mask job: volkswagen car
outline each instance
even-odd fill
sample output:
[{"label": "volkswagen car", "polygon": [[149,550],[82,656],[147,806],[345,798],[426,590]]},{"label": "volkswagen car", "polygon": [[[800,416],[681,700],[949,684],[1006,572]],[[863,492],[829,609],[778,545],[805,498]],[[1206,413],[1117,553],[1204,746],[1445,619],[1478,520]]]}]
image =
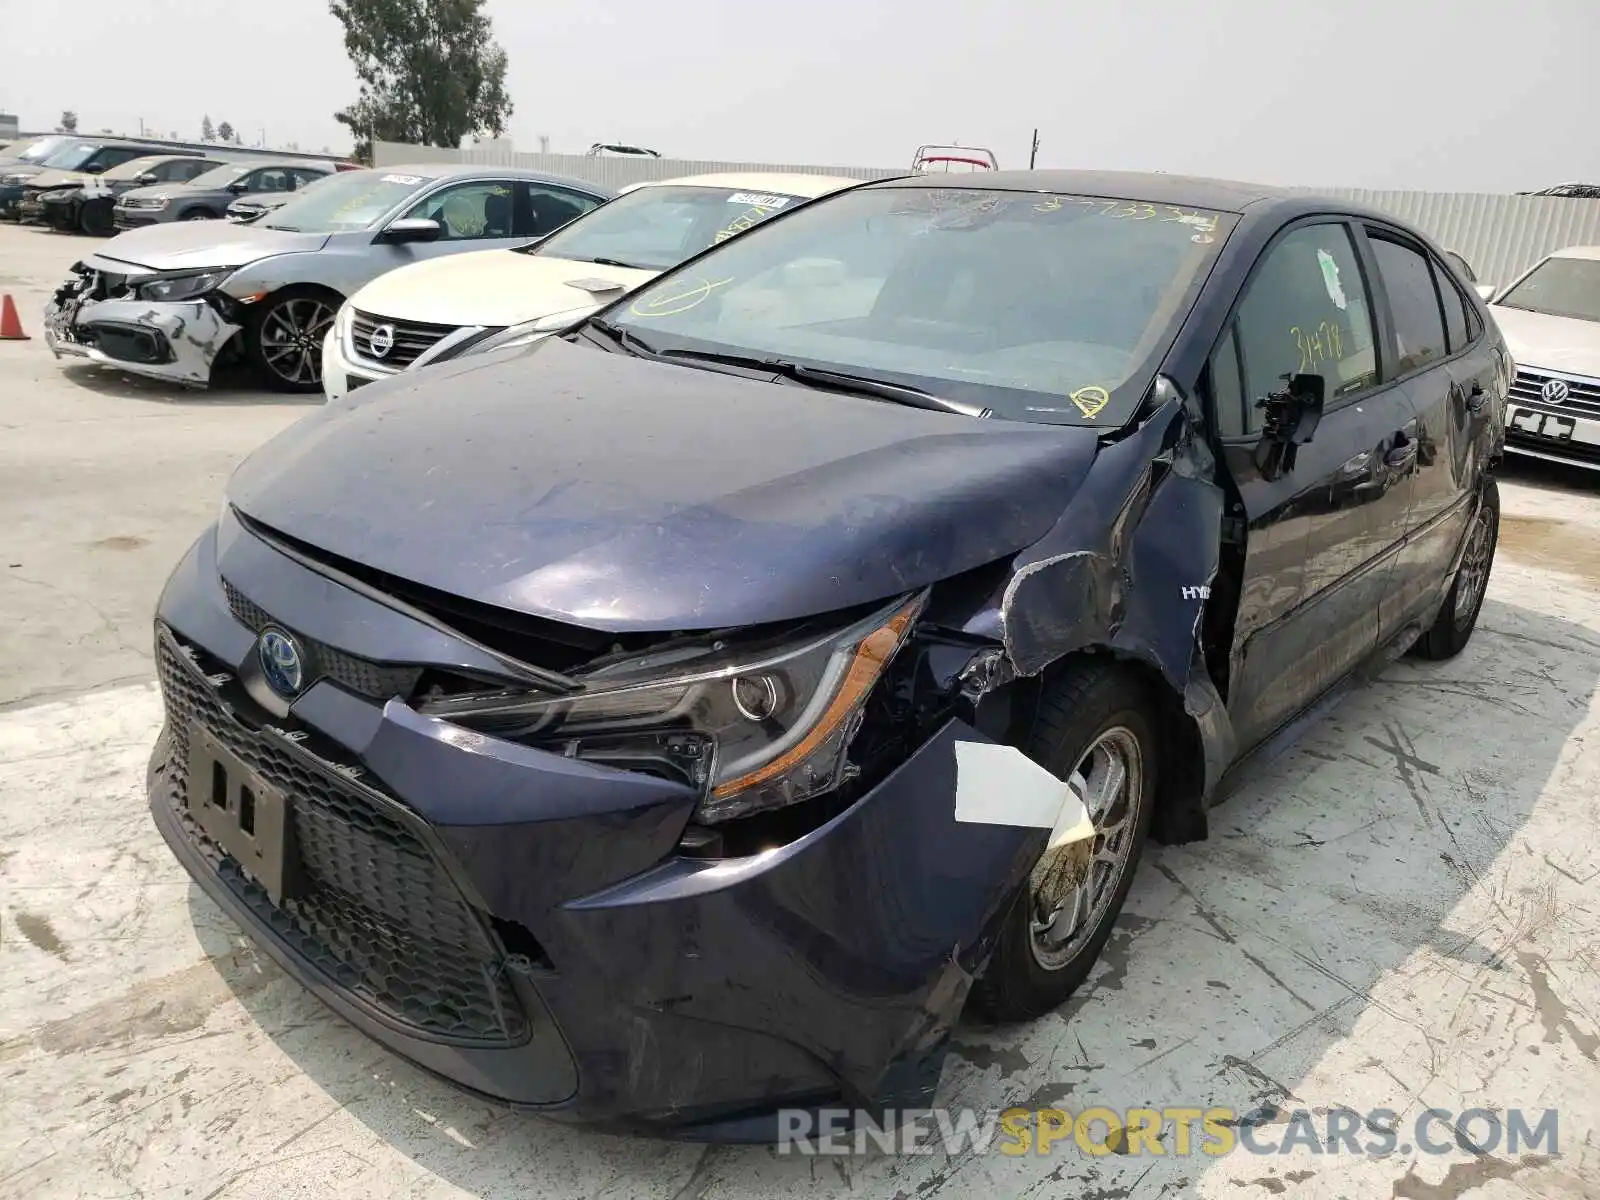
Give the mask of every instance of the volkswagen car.
[{"label": "volkswagen car", "polygon": [[600,186],[513,168],[428,165],[342,172],[318,178],[303,194],[247,225],[223,221],[183,221],[121,233],[75,266],[45,309],[45,340],[57,358],[85,359],[135,374],[194,387],[206,387],[218,362],[243,357],[266,386],[285,392],[320,392],[323,342],[344,299],[383,272],[424,260],[488,247],[524,244],[539,231],[533,197],[557,190],[593,207],[612,195]]},{"label": "volkswagen car", "polygon": [[1600,470],[1600,246],[1572,246],[1545,257],[1495,296],[1490,309],[1508,344],[1517,369],[1507,416],[1507,450],[1516,454]]},{"label": "volkswagen car", "polygon": [[[61,232],[81,231],[92,236],[109,237],[115,232],[113,209],[117,197],[130,190],[156,184],[180,185],[224,164],[217,160],[203,158],[197,154],[180,155],[152,155],[131,160],[96,176],[81,176],[74,173],[56,172],[46,173],[57,178],[38,177],[28,186],[22,207],[23,220],[34,216]],[[30,197],[38,207],[30,211]]]},{"label": "volkswagen car", "polygon": [[1176,176],[1030,170],[871,182],[793,209],[706,250],[555,337],[399,374],[313,412],[250,455],[230,480],[221,517],[182,558],[159,600],[154,642],[167,716],[148,773],[153,819],[183,867],[276,960],[358,1029],[478,1096],[567,1119],[705,1138],[770,1139],[785,1106],[926,1107],[950,1027],[968,1003],[1003,1022],[1048,1014],[1085,982],[1125,900],[1146,839],[1200,840],[1229,773],[1312,706],[1390,655],[1450,658],[1469,644],[1493,563],[1510,357],[1483,305],[1417,230],[1346,201]]},{"label": "volkswagen car", "polygon": [[[859,182],[847,177],[782,174],[713,174],[629,185],[621,196],[551,235],[524,246],[417,264],[376,279],[347,301],[325,343],[322,379],[329,400],[340,400],[349,390],[407,368],[527,342],[564,327],[684,259],[795,205]],[[571,210],[550,213],[551,224],[564,223],[580,214]]]}]

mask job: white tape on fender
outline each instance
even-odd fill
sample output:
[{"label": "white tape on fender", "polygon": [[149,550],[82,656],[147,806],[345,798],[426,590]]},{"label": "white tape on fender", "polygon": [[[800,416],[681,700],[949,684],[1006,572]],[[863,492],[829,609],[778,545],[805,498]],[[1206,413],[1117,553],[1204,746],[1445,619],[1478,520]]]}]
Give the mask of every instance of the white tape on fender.
[{"label": "white tape on fender", "polygon": [[990,743],[956,741],[955,746],[957,773],[954,817],[958,822],[1044,829],[1051,830],[1047,849],[1093,836],[1095,829],[1081,800],[1069,786],[1013,747]]}]

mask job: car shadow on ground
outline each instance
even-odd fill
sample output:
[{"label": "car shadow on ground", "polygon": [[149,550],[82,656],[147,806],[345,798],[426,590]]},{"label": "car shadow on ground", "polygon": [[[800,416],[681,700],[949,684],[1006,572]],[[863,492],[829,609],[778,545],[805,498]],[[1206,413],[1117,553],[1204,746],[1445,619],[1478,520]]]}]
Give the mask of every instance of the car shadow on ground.
[{"label": "car shadow on ground", "polygon": [[[1285,1139],[1286,1112],[1385,1107],[1416,1117],[1422,1094],[1451,1064],[1474,1066],[1479,1056],[1530,1062],[1505,1026],[1484,1027],[1496,995],[1527,1008],[1528,1042],[1537,1039],[1536,1002],[1547,1032],[1545,1056],[1581,1054],[1592,1032],[1577,1008],[1553,1025],[1563,991],[1545,936],[1562,921],[1542,871],[1563,871],[1562,822],[1594,804],[1572,800],[1564,757],[1570,735],[1586,720],[1600,674],[1600,632],[1494,598],[1487,602],[1472,643],[1455,661],[1435,664],[1405,658],[1353,692],[1274,760],[1247,767],[1231,797],[1211,814],[1211,838],[1183,847],[1150,847],[1128,904],[1090,982],[1058,1012],[1023,1027],[994,1029],[964,1021],[953,1037],[936,1104],[990,1111],[1009,1107],[1230,1108],[1265,1146]],[[298,1000],[269,999],[259,982],[237,987],[239,1001],[276,1045],[346,1111],[420,1167],[477,1196],[700,1196],[715,1188],[730,1195],[858,1195],[927,1199],[942,1194],[1185,1196],[1207,1171],[1276,1195],[1310,1175],[1297,1176],[1280,1158],[1175,1153],[1175,1125],[1165,1124],[1166,1154],[1089,1156],[1068,1141],[1049,1154],[891,1156],[875,1152],[845,1160],[784,1155],[765,1147],[705,1147],[607,1136],[516,1114],[454,1091],[377,1047],[284,978]],[[230,926],[197,888],[189,889],[194,928],[215,963],[229,962]],[[1415,1157],[1382,1161],[1383,1195],[1434,1195],[1422,1187]],[[1559,1103],[1561,1095],[1496,1093],[1496,1107]]]},{"label": "car shadow on ground", "polygon": [[104,395],[172,405],[228,406],[279,406],[312,407],[325,403],[323,393],[298,394],[273,392],[263,388],[258,377],[245,364],[231,364],[217,367],[208,388],[190,387],[136,375],[112,367],[81,361],[63,363],[63,376],[76,386]]}]

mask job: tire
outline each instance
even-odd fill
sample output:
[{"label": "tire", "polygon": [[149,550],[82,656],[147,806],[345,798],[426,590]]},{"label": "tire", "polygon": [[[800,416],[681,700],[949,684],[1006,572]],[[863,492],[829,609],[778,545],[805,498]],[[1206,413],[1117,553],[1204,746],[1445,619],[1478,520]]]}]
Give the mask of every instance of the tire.
[{"label": "tire", "polygon": [[110,237],[116,232],[110,206],[93,203],[85,203],[80,208],[78,226],[85,235],[98,237]]},{"label": "tire", "polygon": [[1034,760],[1063,779],[1084,768],[1092,818],[1103,773],[1100,756],[1103,751],[1122,753],[1130,780],[1120,803],[1115,796],[1099,813],[1098,824],[1122,815],[1112,835],[1098,834],[1092,843],[1080,843],[1077,854],[1114,847],[1115,861],[1088,879],[1089,912],[1061,945],[1045,945],[1053,940],[1035,927],[1056,906],[1043,895],[1060,884],[1062,869],[1079,872],[1098,863],[1069,858],[1071,847],[1051,852],[1036,865],[1005,918],[996,949],[970,994],[975,1010],[994,1022],[1032,1020],[1062,1005],[1086,979],[1110,935],[1130,889],[1149,830],[1154,807],[1158,743],[1154,710],[1148,691],[1132,673],[1112,662],[1075,661],[1046,681],[1033,734],[1023,750]]},{"label": "tire", "polygon": [[251,308],[244,327],[245,352],[253,367],[271,390],[293,393],[321,392],[321,359],[323,340],[342,301],[335,294],[314,287],[295,286],[283,289]]},{"label": "tire", "polygon": [[1457,655],[1469,641],[1480,614],[1497,546],[1501,510],[1497,482],[1491,475],[1481,484],[1481,500],[1467,534],[1467,544],[1456,577],[1433,625],[1418,641],[1413,649],[1420,658],[1443,661]]},{"label": "tire", "polygon": [[217,219],[217,213],[205,208],[191,208],[180,215],[179,220],[184,221],[209,220]]}]

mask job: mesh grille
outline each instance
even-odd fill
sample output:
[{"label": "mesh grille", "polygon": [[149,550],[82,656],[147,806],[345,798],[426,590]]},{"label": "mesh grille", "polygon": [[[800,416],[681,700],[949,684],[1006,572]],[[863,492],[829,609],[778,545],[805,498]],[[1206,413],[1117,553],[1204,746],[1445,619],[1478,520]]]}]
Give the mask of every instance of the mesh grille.
[{"label": "mesh grille", "polygon": [[[353,655],[315,640],[301,637],[308,661],[306,679],[310,682],[326,677],[359,694],[376,699],[406,698],[412,695],[422,675],[421,667],[386,665]],[[231,611],[239,622],[257,633],[273,622],[268,613],[225,580],[224,588]]]},{"label": "mesh grille", "polygon": [[[1510,390],[1510,399],[1515,402],[1529,403],[1553,412],[1571,412],[1589,416],[1600,416],[1600,380],[1582,380],[1553,376],[1538,371],[1519,367]],[[1568,395],[1560,404],[1553,404],[1542,397],[1545,385],[1558,377],[1567,384]]]},{"label": "mesh grille", "polygon": [[[382,806],[273,735],[248,730],[229,717],[210,684],[198,676],[163,633],[158,639],[158,665],[172,747],[162,775],[163,801],[172,807],[188,835],[227,885],[273,933],[335,982],[427,1037],[507,1046],[527,1037],[526,1020],[503,973],[504,961],[482,926],[416,830],[417,818]],[[304,888],[279,906],[209,839],[191,817],[184,799],[191,730],[203,726],[272,786],[289,797]]]}]

